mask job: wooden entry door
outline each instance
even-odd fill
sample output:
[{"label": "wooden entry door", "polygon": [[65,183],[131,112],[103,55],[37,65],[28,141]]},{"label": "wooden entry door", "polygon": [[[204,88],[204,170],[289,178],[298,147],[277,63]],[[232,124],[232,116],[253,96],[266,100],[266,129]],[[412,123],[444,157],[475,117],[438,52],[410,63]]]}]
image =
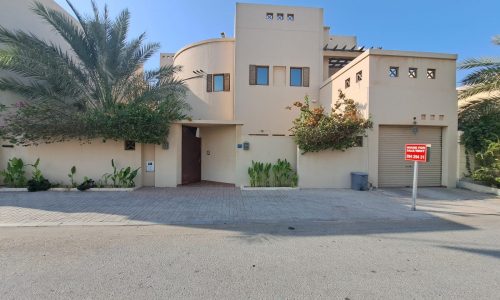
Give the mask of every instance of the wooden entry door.
[{"label": "wooden entry door", "polygon": [[201,181],[201,138],[196,138],[196,132],[197,128],[184,126],[182,128],[182,184],[196,183]]}]

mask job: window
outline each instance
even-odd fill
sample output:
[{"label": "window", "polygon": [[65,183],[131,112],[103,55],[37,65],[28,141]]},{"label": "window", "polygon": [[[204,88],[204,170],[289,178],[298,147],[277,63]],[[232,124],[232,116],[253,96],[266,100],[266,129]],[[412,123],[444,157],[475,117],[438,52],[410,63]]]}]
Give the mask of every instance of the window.
[{"label": "window", "polygon": [[279,21],[283,21],[284,19],[284,14],[282,13],[277,13],[277,20]]},{"label": "window", "polygon": [[356,136],[355,143],[355,145],[353,146],[358,147],[363,147],[363,136]]},{"label": "window", "polygon": [[436,69],[427,69],[427,78],[430,79],[435,79],[436,73]]},{"label": "window", "polygon": [[350,78],[347,78],[345,81],[345,87],[346,89],[350,87]]},{"label": "window", "polygon": [[305,87],[309,87],[309,78],[310,68],[308,67],[291,67],[290,70],[290,86]]},{"label": "window", "polygon": [[228,73],[223,73],[221,74],[207,74],[207,92],[215,92],[230,91],[230,74]]},{"label": "window", "polygon": [[217,74],[213,75],[213,91],[215,92],[219,92],[224,90],[224,75],[222,74]]},{"label": "window", "polygon": [[408,74],[409,78],[417,78],[417,68],[409,68]]},{"label": "window", "polygon": [[257,85],[269,85],[269,67],[267,66],[257,66],[256,82]]},{"label": "window", "polygon": [[250,65],[249,68],[249,84],[252,85],[269,85],[269,68],[268,66],[264,66]]},{"label": "window", "polygon": [[294,21],[294,14],[287,14],[287,20],[290,21]]},{"label": "window", "polygon": [[266,13],[266,20],[270,20],[269,21],[273,20],[273,13]]},{"label": "window", "polygon": [[389,77],[394,78],[399,77],[399,67],[391,66],[389,68]]},{"label": "window", "polygon": [[302,68],[296,68],[292,67],[291,69],[290,67],[290,86],[302,86]]},{"label": "window", "polygon": [[124,141],[124,150],[133,150],[131,151],[135,150],[135,142],[133,141]]},{"label": "window", "polygon": [[362,80],[362,71],[360,71],[356,73],[356,82],[358,82]]}]

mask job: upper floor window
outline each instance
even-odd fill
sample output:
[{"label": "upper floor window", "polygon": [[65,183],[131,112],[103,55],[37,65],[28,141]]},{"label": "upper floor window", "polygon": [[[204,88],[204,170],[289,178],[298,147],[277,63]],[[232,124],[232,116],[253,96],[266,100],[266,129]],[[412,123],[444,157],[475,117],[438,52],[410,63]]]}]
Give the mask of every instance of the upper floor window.
[{"label": "upper floor window", "polygon": [[436,69],[427,69],[427,78],[430,79],[435,79],[436,75]]},{"label": "upper floor window", "polygon": [[287,20],[290,21],[294,21],[294,14],[287,14]]},{"label": "upper floor window", "polygon": [[309,87],[309,75],[310,71],[309,67],[291,67],[290,70],[290,86],[296,86],[300,87],[301,86],[305,87]]},{"label": "upper floor window", "polygon": [[230,75],[229,73],[226,73],[222,74],[207,74],[207,92],[214,92],[229,91],[230,89]]},{"label": "upper floor window", "polygon": [[358,82],[362,80],[362,71],[360,71],[356,73],[356,82]]},{"label": "upper floor window", "polygon": [[394,78],[399,77],[399,67],[391,66],[389,68],[389,77]]},{"label": "upper floor window", "polygon": [[266,20],[273,20],[273,18],[274,14],[272,13],[266,13]]},{"label": "upper floor window", "polygon": [[290,67],[290,86],[302,86],[302,68],[296,68],[292,67],[291,69]]},{"label": "upper floor window", "polygon": [[409,78],[417,78],[417,68],[411,67],[410,66],[408,73]]},{"label": "upper floor window", "polygon": [[219,92],[224,90],[224,75],[222,74],[215,74],[213,78],[214,78],[214,84],[213,82],[214,87],[213,91],[215,92]]},{"label": "upper floor window", "polygon": [[269,85],[269,66],[262,66],[250,65],[249,68],[249,84],[252,85]]},{"label": "upper floor window", "polygon": [[277,20],[279,21],[283,21],[284,19],[284,14],[282,13],[277,13]]},{"label": "upper floor window", "polygon": [[347,78],[345,81],[345,89],[349,88],[350,86],[350,78]]}]

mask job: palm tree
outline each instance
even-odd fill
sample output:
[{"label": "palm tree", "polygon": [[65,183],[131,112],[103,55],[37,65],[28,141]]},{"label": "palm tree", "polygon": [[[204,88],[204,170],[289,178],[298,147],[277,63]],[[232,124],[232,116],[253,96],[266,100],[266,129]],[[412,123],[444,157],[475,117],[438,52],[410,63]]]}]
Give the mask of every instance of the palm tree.
[{"label": "palm tree", "polygon": [[[474,70],[461,81],[465,88],[459,92],[459,99],[466,99],[481,94],[485,94],[484,99],[499,99],[499,95],[495,93],[500,92],[500,58],[493,58],[488,57],[484,58],[475,58],[467,59],[461,63],[458,67],[461,70]],[[496,45],[500,45],[500,35],[493,37],[492,42]]]},{"label": "palm tree", "polygon": [[[487,149],[488,145],[491,141],[497,141],[500,135],[500,58],[472,58],[464,61],[457,67],[462,70],[469,70],[473,71],[462,80],[463,88],[459,90],[459,109],[458,113],[459,129],[464,131],[462,138],[467,150],[473,153],[481,152]],[[496,35],[492,40],[495,45],[500,45],[500,35]]]},{"label": "palm tree", "polygon": [[[64,13],[47,7],[38,2],[34,4],[33,11],[53,28],[69,46],[68,52],[59,45],[44,40],[30,33],[19,31],[11,31],[0,27],[0,43],[5,46],[0,51],[0,70],[12,71],[17,77],[0,77],[0,89],[16,93],[28,101],[30,108],[38,113],[46,114],[48,118],[54,120],[54,116],[59,116],[69,122],[75,119],[75,113],[94,111],[98,113],[111,112],[118,106],[133,104],[147,105],[153,108],[161,105],[170,109],[171,116],[179,118],[185,117],[183,113],[188,107],[183,98],[185,86],[183,81],[176,79],[175,75],[181,68],[169,66],[150,71],[142,72],[143,65],[160,47],[158,43],[145,43],[145,33],[129,40],[128,33],[130,21],[130,13],[126,8],[114,20],[110,19],[107,5],[101,13],[95,2],[91,1],[93,12],[92,17],[83,17],[75,8],[71,2],[66,0],[76,18],[71,17]],[[28,131],[45,123],[39,117],[40,124],[32,123],[30,128],[17,121],[17,125]],[[58,135],[57,131],[49,134],[45,131],[44,135]],[[11,116],[10,120],[15,124],[16,118]],[[61,128],[67,125],[62,121]],[[31,117],[35,114],[27,112]],[[18,113],[17,118],[23,118]]]}]

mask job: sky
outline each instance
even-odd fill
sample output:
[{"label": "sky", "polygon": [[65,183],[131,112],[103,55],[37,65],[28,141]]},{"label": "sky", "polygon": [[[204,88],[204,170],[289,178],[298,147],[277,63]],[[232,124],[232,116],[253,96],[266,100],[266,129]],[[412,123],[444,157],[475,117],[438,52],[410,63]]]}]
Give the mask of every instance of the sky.
[{"label": "sky", "polygon": [[[490,42],[493,36],[500,33],[500,0],[323,0],[249,0],[241,2],[314,7],[324,8],[324,25],[331,27],[330,35],[357,35],[359,46],[378,47],[385,49],[453,53],[459,55],[459,61],[471,57],[500,56],[500,46],[495,46]],[[175,52],[187,44],[210,38],[219,37],[221,32],[225,32],[227,37],[232,37],[234,33],[235,0],[95,0],[101,9],[106,3],[112,16],[116,16],[121,10],[127,8],[131,14],[130,36],[134,37],[143,32],[147,33],[148,41],[161,43],[161,52]],[[91,13],[90,0],[71,0],[77,9],[87,15]],[[155,68],[159,66],[159,53],[146,64],[146,68]],[[64,8],[69,11],[66,0],[55,0]],[[465,73],[461,70],[457,74],[458,83]]]}]

